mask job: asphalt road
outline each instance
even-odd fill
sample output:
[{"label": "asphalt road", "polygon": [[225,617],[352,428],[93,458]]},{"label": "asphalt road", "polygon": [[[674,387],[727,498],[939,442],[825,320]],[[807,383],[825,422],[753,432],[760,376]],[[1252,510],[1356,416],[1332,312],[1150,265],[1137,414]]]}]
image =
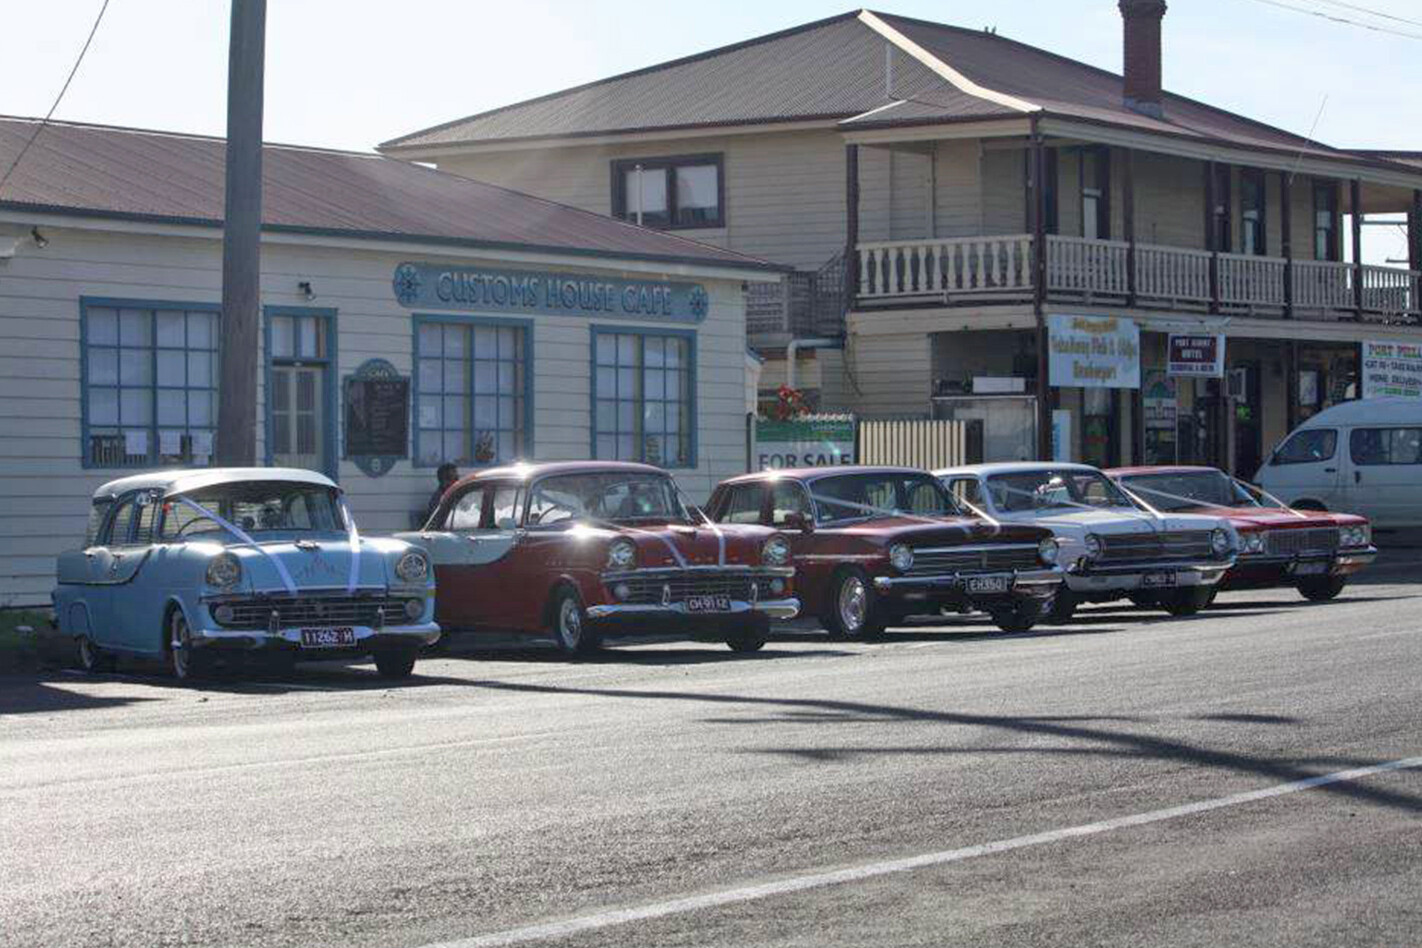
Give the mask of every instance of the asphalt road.
[{"label": "asphalt road", "polygon": [[[1401,945],[1422,943],[1422,767],[1389,770],[1278,795],[1225,799],[1311,777],[1422,757],[1422,587],[1410,567],[1351,588],[1338,603],[1309,606],[1290,591],[1227,596],[1205,617],[1180,621],[1131,609],[1089,608],[1068,628],[1005,638],[981,620],[898,633],[882,644],[836,644],[820,636],[786,637],[746,659],[712,645],[642,644],[581,665],[537,649],[462,651],[423,662],[417,682],[388,688],[367,667],[306,666],[294,677],[183,688],[141,673],[99,678],[0,679],[0,945],[20,946],[479,946],[477,937],[572,919],[572,934],[552,941],[516,934],[506,943],[586,946],[1065,945]],[[928,854],[914,869],[892,861]],[[1208,801],[1212,809],[1166,811]]]}]

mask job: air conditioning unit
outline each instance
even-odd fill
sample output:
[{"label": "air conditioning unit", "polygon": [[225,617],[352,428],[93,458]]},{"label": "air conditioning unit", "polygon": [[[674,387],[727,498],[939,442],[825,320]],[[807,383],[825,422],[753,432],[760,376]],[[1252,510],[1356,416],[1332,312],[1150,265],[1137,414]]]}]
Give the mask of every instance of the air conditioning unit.
[{"label": "air conditioning unit", "polygon": [[1248,390],[1248,376],[1249,370],[1245,367],[1228,370],[1227,381],[1227,393],[1230,399],[1237,401],[1246,401]]}]

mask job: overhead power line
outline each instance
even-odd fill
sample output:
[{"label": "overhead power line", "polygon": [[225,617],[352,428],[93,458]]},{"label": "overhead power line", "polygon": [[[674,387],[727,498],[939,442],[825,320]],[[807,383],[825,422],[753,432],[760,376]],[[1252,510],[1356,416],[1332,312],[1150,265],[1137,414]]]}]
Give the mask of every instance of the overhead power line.
[{"label": "overhead power line", "polygon": [[1422,27],[1422,20],[1411,19],[1383,11],[1377,10],[1354,3],[1344,2],[1344,0],[1312,0],[1312,2],[1350,10],[1378,18],[1407,24]]},{"label": "overhead power line", "polygon": [[1286,10],[1319,18],[1327,21],[1351,26],[1375,32],[1399,36],[1405,38],[1422,41],[1422,33],[1416,33],[1376,24],[1367,23],[1341,15],[1295,5],[1284,0],[1255,0],[1253,1]]},{"label": "overhead power line", "polygon": [[104,0],[83,45],[62,87],[45,116],[37,126],[0,180],[0,193],[3,193],[5,185],[41,132],[48,123],[60,104],[85,57],[108,7],[110,0]]}]

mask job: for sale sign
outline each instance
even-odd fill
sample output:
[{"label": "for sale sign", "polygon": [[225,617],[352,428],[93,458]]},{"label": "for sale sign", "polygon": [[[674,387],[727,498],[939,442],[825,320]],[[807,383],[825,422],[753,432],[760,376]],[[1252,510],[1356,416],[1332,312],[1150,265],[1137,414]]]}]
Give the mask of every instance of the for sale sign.
[{"label": "for sale sign", "polygon": [[843,415],[807,416],[789,420],[757,419],[755,427],[755,466],[759,470],[830,466],[854,463],[855,423],[853,416]]},{"label": "for sale sign", "polygon": [[1173,334],[1169,334],[1168,362],[1167,375],[1193,377],[1222,377],[1224,369],[1225,336],[1217,334]]}]

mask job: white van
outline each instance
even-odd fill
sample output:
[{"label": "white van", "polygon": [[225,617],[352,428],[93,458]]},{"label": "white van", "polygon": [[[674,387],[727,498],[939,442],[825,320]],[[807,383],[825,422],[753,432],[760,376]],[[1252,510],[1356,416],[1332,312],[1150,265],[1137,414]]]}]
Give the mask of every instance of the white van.
[{"label": "white van", "polygon": [[1304,422],[1276,447],[1257,475],[1257,483],[1291,507],[1355,513],[1366,516],[1378,527],[1422,526],[1422,399],[1387,397],[1346,402],[1323,411]]}]

